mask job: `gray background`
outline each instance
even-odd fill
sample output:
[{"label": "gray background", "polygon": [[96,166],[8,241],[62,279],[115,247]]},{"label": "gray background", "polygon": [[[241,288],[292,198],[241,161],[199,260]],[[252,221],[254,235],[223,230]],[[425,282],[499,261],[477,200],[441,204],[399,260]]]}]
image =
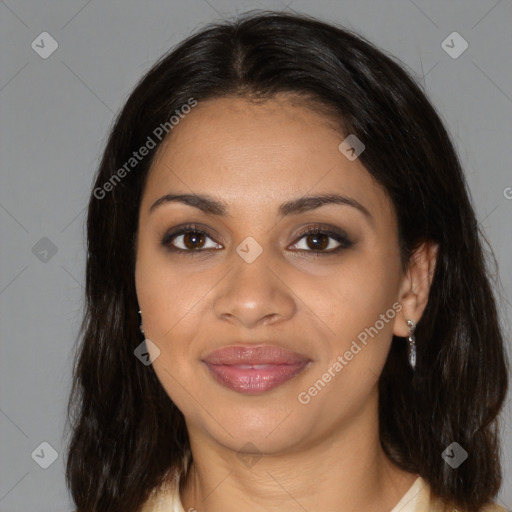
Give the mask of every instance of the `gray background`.
[{"label": "gray background", "polygon": [[[74,344],[81,317],[85,258],[83,230],[86,205],[94,174],[111,121],[136,82],[160,55],[204,23],[253,8],[290,9],[322,17],[356,30],[403,61],[425,85],[427,93],[441,113],[460,153],[480,222],[498,258],[500,280],[500,306],[507,339],[510,344],[510,314],[512,307],[512,279],[510,222],[512,210],[511,139],[512,90],[512,0],[435,1],[429,0],[355,1],[246,1],[218,0],[164,1],[7,0],[0,2],[1,30],[0,116],[2,165],[0,197],[1,244],[0,265],[1,348],[0,359],[0,512],[69,511],[73,507],[64,483],[64,425]],[[512,482],[512,439],[511,400],[509,395],[503,419],[505,481]],[[458,58],[449,57],[440,44],[455,30],[470,44]],[[58,49],[45,60],[30,45],[45,30],[58,42]],[[498,501],[512,509],[512,485],[504,485]],[[59,458],[45,470],[38,463],[51,462],[51,450],[39,445],[45,441],[55,449]]]}]

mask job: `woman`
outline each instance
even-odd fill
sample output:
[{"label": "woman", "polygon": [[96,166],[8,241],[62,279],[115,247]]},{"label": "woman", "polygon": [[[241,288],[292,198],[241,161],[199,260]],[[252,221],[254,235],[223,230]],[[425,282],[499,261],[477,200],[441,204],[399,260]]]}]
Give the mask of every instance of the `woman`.
[{"label": "woman", "polygon": [[161,59],[137,85],[114,125],[96,179],[88,214],[87,304],[70,403],[73,429],[67,463],[67,480],[79,512],[279,510],[338,511],[503,510],[492,502],[501,484],[497,419],[507,391],[507,370],[501,333],[475,216],[458,158],[437,113],[417,85],[399,65],[358,35],[307,17],[276,13],[260,13],[203,29]]}]

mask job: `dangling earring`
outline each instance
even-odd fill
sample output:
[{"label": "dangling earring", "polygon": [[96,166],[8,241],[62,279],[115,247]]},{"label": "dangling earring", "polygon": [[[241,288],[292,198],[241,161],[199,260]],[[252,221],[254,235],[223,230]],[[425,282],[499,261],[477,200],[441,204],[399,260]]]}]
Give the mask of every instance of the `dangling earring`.
[{"label": "dangling earring", "polygon": [[144,335],[144,330],[142,321],[142,317],[141,310],[138,311],[138,312],[140,316],[140,324],[139,328],[141,333]]},{"label": "dangling earring", "polygon": [[409,328],[408,347],[408,358],[410,366],[414,371],[416,364],[416,343],[415,334],[416,324],[411,320],[407,320],[407,324]]}]

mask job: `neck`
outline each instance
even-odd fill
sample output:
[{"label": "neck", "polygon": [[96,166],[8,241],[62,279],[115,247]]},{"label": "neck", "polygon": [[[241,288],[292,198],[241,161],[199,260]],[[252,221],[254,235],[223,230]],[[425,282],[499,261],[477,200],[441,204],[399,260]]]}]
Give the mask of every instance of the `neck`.
[{"label": "neck", "polygon": [[277,453],[265,453],[259,458],[244,458],[237,452],[220,445],[200,431],[189,428],[193,461],[180,487],[181,500],[185,510],[196,510],[200,512],[224,512],[232,510],[244,510],[274,512],[290,509],[291,503],[297,510],[351,512],[363,510],[367,512],[379,512],[391,510],[419,476],[401,470],[387,458],[380,445],[377,416],[370,422],[367,413],[352,421],[350,426],[331,432],[322,432],[321,438],[293,450]]}]

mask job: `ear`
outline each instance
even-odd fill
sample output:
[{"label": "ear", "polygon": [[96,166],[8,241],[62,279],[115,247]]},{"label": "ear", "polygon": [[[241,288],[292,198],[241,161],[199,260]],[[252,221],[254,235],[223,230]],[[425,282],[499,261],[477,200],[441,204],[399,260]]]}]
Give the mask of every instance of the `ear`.
[{"label": "ear", "polygon": [[432,281],[438,253],[438,244],[431,241],[427,241],[422,243],[414,252],[410,260],[407,271],[405,273],[400,284],[398,301],[402,306],[402,308],[395,317],[393,334],[400,337],[405,337],[409,335],[407,320],[412,320],[415,324],[419,321],[427,304],[430,288]]}]

